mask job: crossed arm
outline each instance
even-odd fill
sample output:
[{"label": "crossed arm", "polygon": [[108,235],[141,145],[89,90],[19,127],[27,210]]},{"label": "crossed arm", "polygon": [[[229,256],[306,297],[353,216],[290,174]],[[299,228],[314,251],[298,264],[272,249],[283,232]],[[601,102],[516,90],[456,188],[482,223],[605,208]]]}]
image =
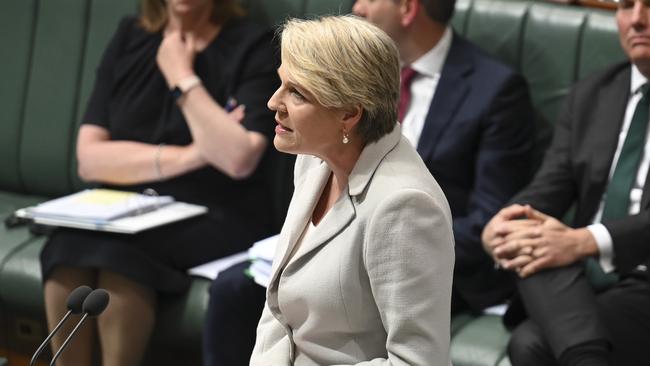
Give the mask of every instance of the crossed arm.
[{"label": "crossed arm", "polygon": [[[179,105],[191,131],[193,142],[186,146],[157,145],[132,141],[113,141],[107,128],[95,125],[84,125],[80,128],[77,140],[77,155],[80,177],[87,181],[96,181],[115,184],[136,184],[175,177],[210,164],[234,179],[243,179],[255,170],[269,141],[260,133],[248,130],[239,123],[244,119],[244,106],[240,106],[232,111],[228,112],[214,100],[202,85],[191,90],[179,100]],[[165,37],[158,51],[157,62],[169,85],[175,85],[183,78],[194,74],[193,65],[196,50],[193,37],[189,36],[183,39],[178,31]],[[250,84],[260,80],[251,80],[242,81]]]}]

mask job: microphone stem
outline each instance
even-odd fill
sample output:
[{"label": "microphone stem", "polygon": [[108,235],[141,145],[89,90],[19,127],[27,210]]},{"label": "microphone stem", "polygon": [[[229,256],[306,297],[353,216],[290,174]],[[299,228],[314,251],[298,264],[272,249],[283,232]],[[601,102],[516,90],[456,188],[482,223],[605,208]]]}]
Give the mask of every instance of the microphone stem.
[{"label": "microphone stem", "polygon": [[58,331],[66,320],[68,319],[72,312],[72,311],[69,310],[59,322],[55,327],[53,330],[42,343],[36,351],[32,357],[30,361],[30,366],[34,366],[36,361],[38,357],[51,339]]},{"label": "microphone stem", "polygon": [[83,324],[89,315],[86,312],[81,319],[74,328],[65,340],[61,347],[59,349],[54,356],[51,361],[50,366],[54,366],[57,360],[65,349],[71,340],[72,338],[78,330]]}]

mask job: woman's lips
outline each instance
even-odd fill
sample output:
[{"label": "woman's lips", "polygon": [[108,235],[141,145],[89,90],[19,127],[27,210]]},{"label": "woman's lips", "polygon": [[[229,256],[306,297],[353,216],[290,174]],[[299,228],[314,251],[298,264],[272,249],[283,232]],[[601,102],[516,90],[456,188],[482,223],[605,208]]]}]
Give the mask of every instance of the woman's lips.
[{"label": "woman's lips", "polygon": [[276,124],[275,132],[278,133],[285,133],[292,132],[293,130],[285,126],[276,120],[277,126]]}]

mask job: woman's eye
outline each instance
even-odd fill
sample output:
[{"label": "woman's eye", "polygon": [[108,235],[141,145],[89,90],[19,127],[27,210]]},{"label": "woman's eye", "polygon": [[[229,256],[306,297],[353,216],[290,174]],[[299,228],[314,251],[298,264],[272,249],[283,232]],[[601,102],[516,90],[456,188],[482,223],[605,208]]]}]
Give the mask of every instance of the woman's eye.
[{"label": "woman's eye", "polygon": [[291,95],[300,101],[304,100],[305,99],[303,95],[295,89],[293,88],[292,87],[289,91]]}]

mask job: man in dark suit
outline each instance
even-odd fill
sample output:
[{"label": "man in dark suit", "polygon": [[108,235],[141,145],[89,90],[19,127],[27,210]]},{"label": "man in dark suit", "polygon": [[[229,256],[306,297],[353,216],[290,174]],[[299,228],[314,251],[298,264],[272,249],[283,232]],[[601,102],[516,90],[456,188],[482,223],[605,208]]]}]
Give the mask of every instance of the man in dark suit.
[{"label": "man in dark suit", "polygon": [[[613,66],[576,84],[569,96],[557,125],[553,142],[538,173],[530,185],[512,201],[518,203],[502,209],[487,225],[482,235],[485,248],[502,267],[518,272],[521,278],[517,283],[520,300],[511,305],[507,315],[517,317],[522,309],[529,317],[515,329],[509,347],[512,365],[648,365],[647,348],[650,337],[650,289],[648,274],[650,254],[650,183],[647,178],[650,164],[650,146],[647,142],[650,99],[647,84],[650,73],[650,9],[644,1],[622,0],[617,11],[617,21],[621,43],[631,62]],[[571,228],[559,221],[574,203],[575,213]],[[599,271],[600,283],[588,283]]]},{"label": "man in dark suit", "polygon": [[[396,43],[404,66],[399,114],[403,132],[417,149],[431,173],[443,189],[452,210],[456,257],[452,311],[470,310],[477,313],[490,306],[502,303],[514,292],[514,276],[507,272],[495,269],[491,258],[482,250],[480,235],[483,225],[532,178],[534,143],[534,118],[525,80],[507,66],[491,57],[455,33],[448,24],[455,6],[455,0],[357,0],[352,10],[386,31]],[[246,349],[254,343],[254,330],[249,329],[251,316],[260,317],[265,290],[242,274],[245,264],[230,268],[213,283],[204,343],[206,359],[214,360],[205,365],[245,365]]]},{"label": "man in dark suit", "polygon": [[[513,276],[503,271],[495,270],[492,260],[481,248],[480,233],[487,221],[516,193],[532,178],[533,137],[534,133],[532,109],[525,80],[507,66],[491,57],[454,32],[448,24],[455,5],[455,0],[357,0],[352,8],[355,13],[366,18],[387,32],[397,44],[403,64],[400,112],[403,133],[414,145],[432,174],[444,191],[452,210],[456,257],[452,306],[454,311],[469,309],[477,313],[487,307],[504,302],[511,294],[514,288]],[[404,101],[405,96],[412,96],[409,101]]]}]

